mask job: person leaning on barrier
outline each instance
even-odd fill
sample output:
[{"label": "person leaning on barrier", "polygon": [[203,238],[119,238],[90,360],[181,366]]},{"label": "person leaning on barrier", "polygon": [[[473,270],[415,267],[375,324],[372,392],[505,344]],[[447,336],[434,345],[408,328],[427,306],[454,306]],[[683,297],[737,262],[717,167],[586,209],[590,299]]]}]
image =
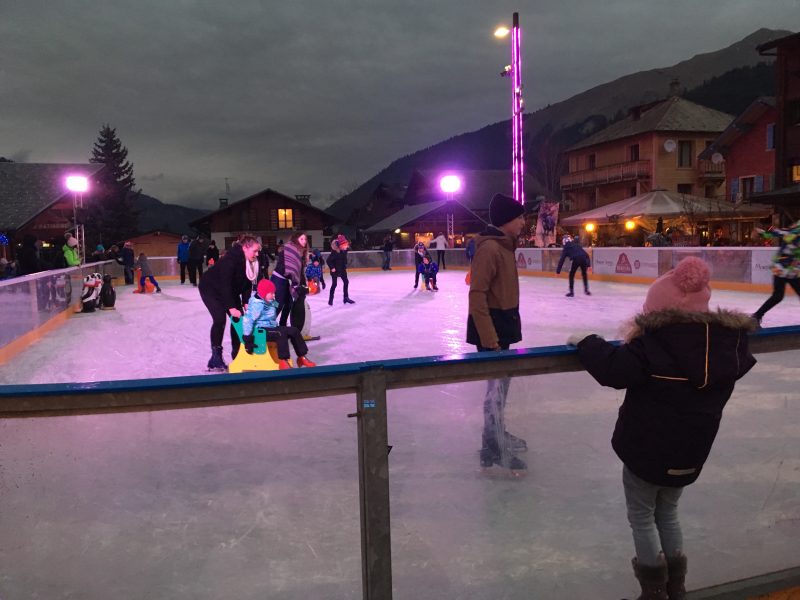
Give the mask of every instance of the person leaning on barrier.
[{"label": "person leaning on barrier", "polygon": [[[516,241],[525,223],[523,206],[508,196],[497,194],[491,200],[489,211],[492,224],[476,238],[476,250],[472,261],[467,330],[467,343],[476,345],[478,352],[504,350],[522,339],[519,309],[519,282],[515,257]],[[480,456],[481,467],[490,467],[495,465],[515,471],[526,471],[527,465],[514,454],[528,449],[525,441],[508,433],[505,428],[504,412],[510,378],[488,380],[484,404],[484,423]]]},{"label": "person leaning on barrier", "polygon": [[653,283],[647,293],[642,312],[633,319],[624,344],[616,346],[593,334],[573,334],[566,342],[577,347],[579,361],[600,385],[626,390],[612,438],[612,447],[623,463],[622,481],[636,554],[632,562],[634,574],[642,589],[640,600],[679,600],[685,598],[685,580],[687,564],[678,512],[678,503],[684,487],[696,481],[708,457],[719,428],[723,410],[733,391],[736,382],[757,363],[748,348],[748,335],[756,326],[747,314],[725,310],[710,311],[710,269],[700,258],[688,257]]}]

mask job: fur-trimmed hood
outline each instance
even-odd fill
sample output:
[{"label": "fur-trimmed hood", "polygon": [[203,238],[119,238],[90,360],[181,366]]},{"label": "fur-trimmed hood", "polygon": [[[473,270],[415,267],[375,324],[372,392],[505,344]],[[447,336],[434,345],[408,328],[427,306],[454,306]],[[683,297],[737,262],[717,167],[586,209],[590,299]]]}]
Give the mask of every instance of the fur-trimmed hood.
[{"label": "fur-trimmed hood", "polygon": [[[672,309],[636,315],[625,341],[630,341],[638,337],[653,341],[654,345],[647,343],[648,347],[660,349],[654,354],[655,362],[670,366],[662,373],[653,373],[654,376],[674,377],[679,373],[698,389],[736,379],[740,376],[743,366],[740,351],[743,347],[742,339],[757,328],[756,322],[746,314],[736,311],[719,309],[715,312],[690,312]],[[745,372],[751,368],[751,364],[746,366]]]},{"label": "fur-trimmed hood", "polygon": [[669,325],[680,323],[693,323],[714,324],[749,333],[757,331],[757,322],[750,316],[739,311],[719,308],[716,312],[692,312],[675,309],[669,309],[647,313],[638,313],[623,329],[625,342],[629,342],[633,339],[642,335],[646,332],[662,328]]}]

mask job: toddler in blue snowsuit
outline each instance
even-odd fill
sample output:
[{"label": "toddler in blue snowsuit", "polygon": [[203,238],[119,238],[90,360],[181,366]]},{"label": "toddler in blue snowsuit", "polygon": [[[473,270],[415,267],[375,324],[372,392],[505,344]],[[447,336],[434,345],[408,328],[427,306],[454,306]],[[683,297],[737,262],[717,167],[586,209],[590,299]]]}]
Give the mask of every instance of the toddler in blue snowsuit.
[{"label": "toddler in blue snowsuit", "polygon": [[418,273],[423,276],[426,290],[430,290],[432,285],[433,291],[438,291],[436,276],[438,272],[438,264],[431,260],[430,256],[427,255],[422,258],[422,262],[418,265]]},{"label": "toddler in blue snowsuit", "polygon": [[281,370],[291,368],[287,361],[290,359],[289,343],[290,341],[298,357],[297,362],[298,366],[312,367],[317,365],[306,357],[308,349],[301,333],[296,327],[286,326],[280,326],[277,319],[278,303],[275,299],[275,285],[269,280],[263,279],[258,283],[257,291],[252,294],[243,317],[242,336],[246,352],[253,354],[255,341],[253,333],[256,327],[266,329],[268,342],[276,342],[278,350],[279,366]]}]

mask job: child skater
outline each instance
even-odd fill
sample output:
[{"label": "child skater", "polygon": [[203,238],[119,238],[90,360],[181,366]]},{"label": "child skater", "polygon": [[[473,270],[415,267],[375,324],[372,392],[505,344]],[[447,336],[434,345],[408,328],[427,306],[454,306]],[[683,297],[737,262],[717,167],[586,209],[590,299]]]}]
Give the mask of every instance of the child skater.
[{"label": "child skater", "polygon": [[430,259],[432,258],[429,256],[424,256],[418,268],[418,272],[423,277],[426,290],[431,290],[431,286],[434,291],[438,291],[436,276],[438,272],[438,264]]},{"label": "child skater", "polygon": [[432,260],[427,248],[425,246],[423,242],[418,242],[415,247],[415,252],[414,256],[415,262],[415,280],[414,289],[417,289],[419,281],[420,271],[419,269],[425,257]]},{"label": "child skater", "polygon": [[135,264],[135,268],[137,267],[141,269],[141,273],[139,285],[141,292],[145,293],[145,280],[149,278],[150,282],[155,286],[157,294],[162,292],[154,276],[154,274],[145,253],[141,252]]},{"label": "child skater", "polygon": [[700,258],[688,257],[655,281],[648,290],[642,313],[636,316],[623,345],[616,346],[595,335],[572,335],[567,344],[576,345],[580,362],[601,385],[627,390],[621,406],[612,439],[612,446],[623,463],[622,481],[636,554],[632,562],[634,573],[642,589],[640,600],[684,600],[687,562],[678,514],[678,502],[684,488],[698,478],[717,434],[723,410],[734,389],[735,382],[750,370],[756,361],[748,350],[748,334],[757,325],[748,315],[721,309],[710,312],[710,269]]},{"label": "child skater", "polygon": [[316,287],[316,291],[311,293],[318,293],[320,288],[325,290],[325,284],[323,276],[323,271],[321,255],[317,249],[311,253],[310,261],[306,269],[306,279],[311,289],[313,283]]},{"label": "child skater", "polygon": [[328,257],[327,262],[331,276],[332,282],[328,304],[332,306],[335,291],[337,286],[337,279],[343,280],[343,304],[356,304],[348,295],[349,282],[346,269],[347,265],[347,255],[349,247],[349,242],[343,234],[339,234],[336,239],[332,241],[331,246],[332,250]]},{"label": "child skater", "polygon": [[257,286],[257,291],[252,294],[243,317],[243,339],[246,351],[251,355],[254,350],[254,337],[253,332],[256,327],[264,328],[267,332],[267,341],[277,343],[279,360],[279,370],[291,369],[288,362],[290,358],[289,343],[290,341],[297,355],[297,366],[313,367],[317,365],[307,358],[308,349],[301,333],[296,327],[279,325],[277,319],[278,303],[275,299],[275,285],[270,280],[262,279]]}]

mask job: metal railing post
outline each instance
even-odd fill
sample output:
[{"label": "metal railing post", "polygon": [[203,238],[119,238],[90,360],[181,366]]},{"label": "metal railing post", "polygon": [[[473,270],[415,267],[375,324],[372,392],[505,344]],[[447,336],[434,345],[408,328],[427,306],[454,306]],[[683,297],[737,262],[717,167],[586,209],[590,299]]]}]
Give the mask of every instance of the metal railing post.
[{"label": "metal railing post", "polygon": [[362,580],[364,600],[392,600],[390,520],[387,408],[386,399],[386,377],[382,368],[368,369],[362,374],[357,396],[360,513],[362,548]]}]

